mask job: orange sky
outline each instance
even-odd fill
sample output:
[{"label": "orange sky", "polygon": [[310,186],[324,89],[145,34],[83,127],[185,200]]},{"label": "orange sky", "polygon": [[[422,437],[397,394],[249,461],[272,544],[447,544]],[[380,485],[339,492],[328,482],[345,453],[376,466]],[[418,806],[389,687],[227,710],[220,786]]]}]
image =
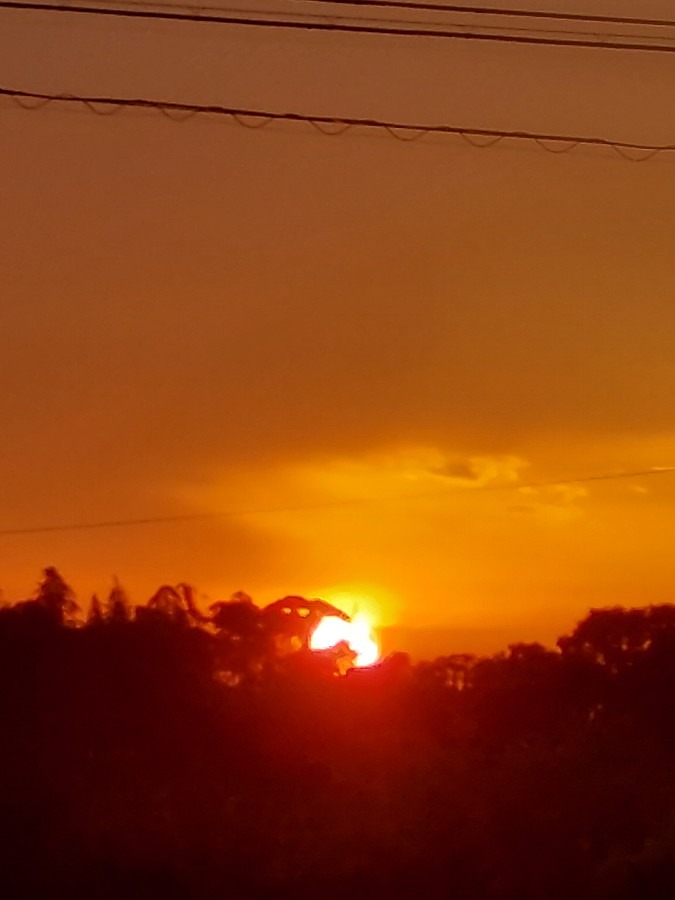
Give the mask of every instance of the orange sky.
[{"label": "orange sky", "polygon": [[[81,593],[106,589],[115,572],[139,601],[163,581],[190,580],[213,600],[243,587],[264,603],[286,592],[362,597],[397,644],[423,651],[494,649],[518,638],[551,641],[593,605],[673,601],[670,527],[675,503],[675,476],[524,491],[479,492],[476,487],[675,464],[672,234],[675,223],[675,163],[663,157],[639,166],[593,150],[557,157],[521,145],[480,152],[451,139],[406,145],[380,137],[328,139],[289,125],[256,132],[203,120],[177,125],[148,113],[103,118],[57,110],[30,114],[0,103],[0,528],[230,509],[255,510],[326,504],[324,508],[106,531],[0,538],[0,584],[9,600],[31,592],[42,565],[56,564]],[[591,134],[658,142],[675,142],[670,113],[675,67],[669,56],[274,32],[83,19],[0,10],[0,85],[25,89],[121,94],[290,110]],[[593,3],[593,10],[636,14],[634,2]],[[671,3],[640,3],[639,15],[668,15]],[[338,505],[363,496],[377,502]]]}]

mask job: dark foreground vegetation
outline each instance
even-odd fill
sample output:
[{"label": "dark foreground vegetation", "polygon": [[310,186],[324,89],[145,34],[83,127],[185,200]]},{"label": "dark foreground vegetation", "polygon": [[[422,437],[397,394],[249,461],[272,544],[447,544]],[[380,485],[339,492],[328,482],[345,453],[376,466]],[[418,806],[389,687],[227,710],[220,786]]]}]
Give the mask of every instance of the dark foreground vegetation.
[{"label": "dark foreground vegetation", "polygon": [[449,900],[658,900],[675,897],[675,606],[594,611],[551,651],[537,645],[516,645],[490,659],[454,655],[415,665],[400,654],[369,670],[352,670],[338,678],[347,650],[312,655],[305,647],[309,631],[329,606],[289,597],[261,611],[244,594],[201,615],[187,587],[164,587],[144,606],[132,608],[119,588],[84,614],[57,573],[48,569],[37,598],[0,611],[0,895],[4,897],[135,898],[411,898]]}]

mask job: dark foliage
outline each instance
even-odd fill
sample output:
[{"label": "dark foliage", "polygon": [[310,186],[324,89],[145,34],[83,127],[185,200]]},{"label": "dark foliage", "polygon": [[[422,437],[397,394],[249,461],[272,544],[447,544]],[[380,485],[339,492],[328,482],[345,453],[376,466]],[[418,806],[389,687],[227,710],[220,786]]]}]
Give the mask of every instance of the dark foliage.
[{"label": "dark foliage", "polygon": [[290,596],[262,610],[242,593],[202,614],[188,586],[162,586],[146,605],[133,608],[117,584],[105,604],[94,598],[88,616],[82,615],[68,586],[52,568],[34,599],[0,610],[0,890],[2,897],[135,898],[435,898],[453,900],[653,900],[675,897],[675,607],[595,610],[552,650],[522,643],[495,657],[450,656],[414,666],[400,653],[374,667],[338,677],[339,653],[307,651],[308,634],[322,615],[337,613],[325,603]]}]

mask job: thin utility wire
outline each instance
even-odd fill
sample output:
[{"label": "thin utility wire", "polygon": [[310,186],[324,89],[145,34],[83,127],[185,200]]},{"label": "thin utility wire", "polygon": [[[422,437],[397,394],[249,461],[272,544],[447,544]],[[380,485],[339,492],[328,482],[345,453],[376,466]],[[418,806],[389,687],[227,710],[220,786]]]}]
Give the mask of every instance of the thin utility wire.
[{"label": "thin utility wire", "polygon": [[655,53],[675,54],[675,45],[613,40],[564,37],[545,37],[521,34],[500,34],[470,31],[456,31],[416,27],[412,28],[396,28],[334,22],[260,18],[226,15],[202,15],[191,12],[171,12],[165,9],[161,10],[68,4],[56,4],[34,1],[0,0],[0,8],[24,11],[29,10],[74,15],[99,16],[229,25],[235,26],[317,31],[331,33],[347,33],[389,37],[427,38],[506,43],[512,44]]},{"label": "thin utility wire", "polygon": [[[561,28],[556,26],[537,28],[522,26],[498,24],[488,25],[445,20],[398,18],[382,16],[363,16],[356,13],[346,14],[297,11],[283,14],[293,19],[359,23],[412,27],[419,26],[438,28],[450,27],[464,29],[478,28],[482,31],[491,31],[499,33],[519,33],[541,35],[564,35],[582,37],[625,40],[629,39],[649,41],[660,40],[667,36],[656,34],[598,31],[590,31],[579,28]],[[188,2],[167,3],[148,0],[113,0],[113,6],[148,9],[190,12],[202,18],[221,13],[227,15],[273,17],[280,15],[278,10],[205,4],[195,5]],[[92,0],[96,5],[109,6],[106,0]],[[370,8],[380,6],[388,8],[387,4],[374,3]],[[333,0],[315,0],[321,3],[329,3]],[[359,3],[355,5],[363,5],[369,8],[366,4]]]},{"label": "thin utility wire", "polygon": [[559,12],[528,9],[516,9],[495,7],[455,5],[429,2],[410,2],[410,0],[295,0],[303,4],[323,4],[335,6],[348,6],[360,8],[388,8],[412,11],[430,11],[479,16],[513,18],[524,18],[538,20],[563,21],[585,23],[608,24],[649,27],[675,27],[675,20],[594,14]]},{"label": "thin utility wire", "polygon": [[264,111],[218,105],[196,104],[138,98],[121,98],[26,91],[0,87],[0,97],[4,96],[25,110],[42,110],[51,103],[81,105],[91,112],[103,116],[113,115],[125,109],[156,110],[173,122],[183,122],[198,115],[228,118],[243,127],[254,129],[266,127],[275,122],[307,123],[323,135],[337,137],[353,129],[375,130],[403,142],[417,141],[426,135],[450,135],[459,136],[473,147],[487,149],[504,140],[533,142],[541,149],[554,154],[568,153],[581,146],[610,148],[624,159],[636,162],[644,162],[661,153],[675,153],[675,144],[662,145],[625,141],[582,135],[565,135],[536,132],[470,128],[444,124],[416,124],[367,118],[322,116],[290,112]]},{"label": "thin utility wire", "polygon": [[199,513],[99,521],[83,523],[44,525],[4,529],[0,529],[0,536],[13,536],[60,532],[67,532],[164,524],[287,513],[319,511],[356,506],[460,495],[466,497],[484,493],[497,493],[539,489],[620,480],[668,475],[675,473],[675,466],[625,472],[615,472],[544,481],[514,482],[509,484],[468,486],[461,488],[445,488],[422,492],[385,497],[379,496],[347,498],[347,499],[285,506],[227,510]]},{"label": "thin utility wire", "polygon": [[[398,9],[406,11],[425,12],[429,11],[478,17],[497,18],[524,18],[534,20],[572,22],[592,24],[614,24],[624,26],[667,28],[675,28],[675,20],[652,18],[547,11],[543,10],[482,7],[424,2],[410,2],[410,0],[291,0],[302,5],[325,5],[333,7],[344,6],[369,9]],[[114,6],[132,6],[187,10],[198,13],[231,11],[226,7],[210,4],[197,4],[186,2],[168,3],[149,0],[115,0]]]}]

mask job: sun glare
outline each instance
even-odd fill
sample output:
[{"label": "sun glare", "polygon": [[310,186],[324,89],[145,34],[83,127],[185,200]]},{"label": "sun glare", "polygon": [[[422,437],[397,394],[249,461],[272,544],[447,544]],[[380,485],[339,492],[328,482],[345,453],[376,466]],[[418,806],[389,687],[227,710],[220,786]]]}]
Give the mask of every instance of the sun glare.
[{"label": "sun glare", "polygon": [[357,667],[370,666],[377,662],[380,654],[378,645],[373,635],[370,623],[364,615],[359,614],[351,621],[346,621],[333,616],[325,616],[319,623],[310,638],[310,649],[315,650],[324,650],[334,647],[341,642],[346,642],[353,651],[357,654],[354,662]]}]

